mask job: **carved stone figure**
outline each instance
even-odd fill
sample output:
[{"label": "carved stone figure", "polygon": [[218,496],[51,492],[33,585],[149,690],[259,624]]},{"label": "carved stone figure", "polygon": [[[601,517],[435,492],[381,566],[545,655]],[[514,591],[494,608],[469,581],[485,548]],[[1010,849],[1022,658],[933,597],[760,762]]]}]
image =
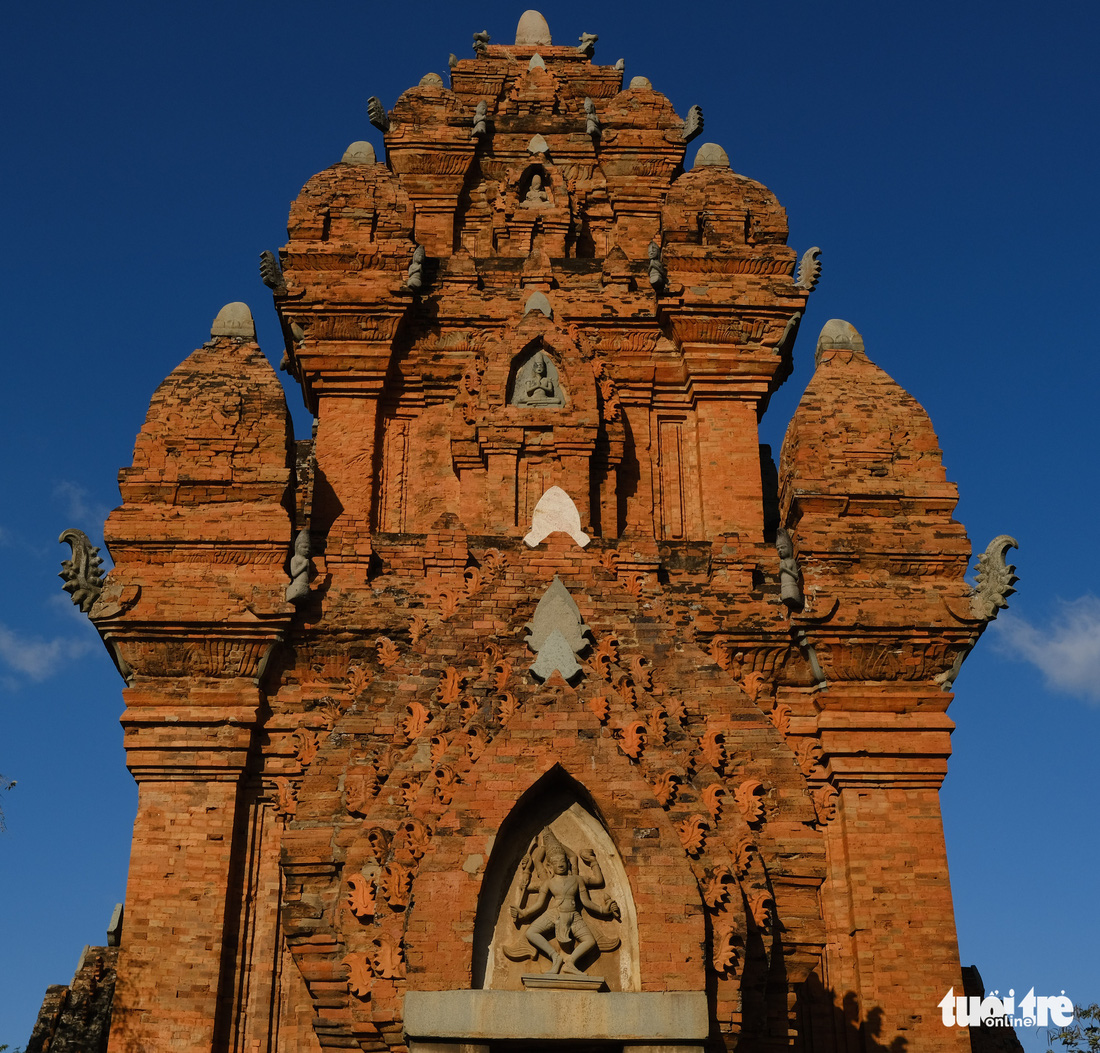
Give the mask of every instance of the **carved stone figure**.
[{"label": "carved stone figure", "polygon": [[285,597],[288,602],[300,604],[306,601],[310,595],[309,580],[313,569],[311,561],[312,549],[309,529],[302,529],[295,540],[294,553],[290,562],[291,583],[287,586]]},{"label": "carved stone figure", "polygon": [[647,249],[648,267],[648,273],[650,284],[656,291],[661,292],[667,283],[667,269],[661,257],[661,248],[655,241],[651,241]]},{"label": "carved stone figure", "polygon": [[269,250],[265,250],[261,253],[260,262],[260,271],[262,283],[272,290],[275,295],[286,295],[286,288],[281,268],[275,254]]},{"label": "carved stone figure", "polygon": [[516,406],[554,407],[564,405],[564,397],[558,378],[556,364],[540,350],[521,366],[517,372],[511,403]]},{"label": "carved stone figure", "polygon": [[577,49],[578,53],[588,58],[593,57],[595,44],[598,40],[598,35],[585,32],[582,32],[579,45]]},{"label": "carved stone figure", "polygon": [[550,206],[549,196],[543,185],[543,176],[537,172],[532,177],[531,184],[521,205],[526,208],[546,208]]},{"label": "carved stone figure", "polygon": [[103,589],[102,558],[98,555],[99,549],[93,546],[85,533],[73,527],[62,532],[57,541],[71,545],[72,559],[62,561],[62,569],[59,575],[64,581],[63,589],[70,594],[72,600],[84,613],[88,612],[99,597]]},{"label": "carved stone figure", "polygon": [[471,137],[480,137],[487,134],[487,102],[481,99],[476,106]]},{"label": "carved stone figure", "polygon": [[1006,598],[1016,592],[1014,585],[1018,580],[1014,566],[1006,563],[1007,549],[1019,547],[1017,541],[1008,535],[999,535],[992,540],[977,561],[977,587],[971,598],[971,609],[973,617],[987,621],[994,619],[999,610],[1007,607]]},{"label": "carved stone figure", "polygon": [[487,57],[487,46],[491,38],[487,31],[481,31],[473,34],[473,42],[472,46],[478,58],[482,58]]},{"label": "carved stone figure", "polygon": [[419,291],[423,283],[423,267],[426,254],[423,246],[417,245],[412,255],[409,266],[405,285],[409,290]]},{"label": "carved stone figure", "polygon": [[[536,843],[531,845],[521,864],[522,875],[519,888],[519,903],[508,908],[516,925],[533,922],[524,935],[536,954],[506,948],[505,953],[514,960],[543,955],[550,961],[545,973],[585,973],[580,964],[592,950],[610,951],[618,947],[620,939],[602,937],[584,918],[584,910],[596,917],[620,919],[619,905],[611,899],[602,907],[591,898],[590,889],[604,887],[604,878],[594,851],[584,848],[579,855],[587,870],[587,875],[581,874],[577,855],[562,844],[548,827]],[[536,895],[529,908],[525,904],[530,892]]]},{"label": "carved stone figure", "polygon": [[784,528],[779,528],[776,535],[776,546],[780,561],[780,599],[789,609],[800,609],[803,605],[803,594],[799,583],[800,571],[797,561],[794,556],[793,544],[788,533]]},{"label": "carved stone figure", "polygon": [[586,117],[586,134],[590,136],[598,136],[601,130],[601,126],[596,111],[595,103],[590,97],[586,97],[583,104]]}]

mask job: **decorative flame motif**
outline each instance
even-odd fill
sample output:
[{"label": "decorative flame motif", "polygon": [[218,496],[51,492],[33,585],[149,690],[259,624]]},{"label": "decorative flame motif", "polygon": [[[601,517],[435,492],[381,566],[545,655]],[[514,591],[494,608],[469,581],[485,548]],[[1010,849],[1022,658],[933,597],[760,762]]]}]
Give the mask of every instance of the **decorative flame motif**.
[{"label": "decorative flame motif", "polygon": [[342,964],[349,969],[348,985],[351,992],[361,1000],[367,1000],[370,996],[373,978],[371,964],[365,955],[357,954],[349,954],[342,959]]},{"label": "decorative flame motif", "polygon": [[732,661],[732,657],[727,638],[721,635],[715,635],[710,642],[710,654],[713,661],[723,670],[728,671],[731,667]]},{"label": "decorative flame motif", "polygon": [[504,660],[496,664],[493,671],[495,675],[495,686],[498,691],[503,691],[507,684],[512,674],[513,667],[511,662]]},{"label": "decorative flame motif", "polygon": [[486,729],[479,724],[471,724],[467,730],[467,750],[471,760],[476,761],[488,745],[490,740]]},{"label": "decorative flame motif", "polygon": [[702,795],[705,804],[713,820],[717,822],[720,816],[722,808],[721,798],[728,796],[728,792],[721,783],[716,782],[709,785],[703,790]]},{"label": "decorative flame motif", "polygon": [[401,826],[402,838],[402,847],[414,861],[418,861],[425,855],[432,833],[425,823],[414,817],[406,820]]},{"label": "decorative flame motif", "polygon": [[733,848],[730,853],[734,868],[734,873],[740,881],[751,867],[752,857],[757,846],[747,837],[742,837]]},{"label": "decorative flame motif", "polygon": [[677,828],[684,849],[691,857],[696,857],[702,852],[705,842],[706,834],[709,824],[703,816],[696,814],[682,821]]},{"label": "decorative flame motif", "polygon": [[279,777],[275,779],[277,794],[277,809],[279,813],[288,818],[293,817],[297,809],[296,789],[290,779],[286,777]]},{"label": "decorative flame motif", "polygon": [[385,865],[380,873],[380,886],[386,901],[390,907],[396,910],[404,910],[409,904],[412,880],[412,872],[410,868],[402,864],[392,862]]},{"label": "decorative flame motif", "polygon": [[735,800],[746,822],[753,824],[760,822],[763,817],[764,809],[762,798],[765,791],[762,783],[754,779],[746,779],[735,790]]},{"label": "decorative flame motif", "polygon": [[587,704],[589,711],[593,713],[601,724],[605,724],[609,717],[609,700],[604,696],[600,696],[590,700]]},{"label": "decorative flame motif", "polygon": [[407,707],[409,715],[402,721],[402,727],[406,738],[410,741],[415,740],[424,730],[429,722],[430,716],[428,710],[420,702],[414,701]]},{"label": "decorative flame motif", "polygon": [[386,860],[392,840],[392,834],[383,828],[375,826],[369,829],[366,836],[374,858],[379,864],[383,864]]},{"label": "decorative flame motif", "polygon": [[446,753],[451,743],[451,737],[443,731],[432,736],[429,741],[430,758],[433,764],[439,761]]},{"label": "decorative flame motif", "polygon": [[727,923],[716,927],[714,932],[712,962],[715,970],[719,975],[728,976],[736,973],[739,962],[741,939],[735,932],[731,923]]},{"label": "decorative flame motif", "polygon": [[676,797],[677,785],[680,781],[680,776],[672,770],[665,770],[657,775],[653,784],[654,794],[660,805],[665,808],[669,807]]},{"label": "decorative flame motif", "polygon": [[376,649],[379,663],[384,669],[388,669],[395,665],[400,657],[400,653],[396,645],[388,637],[380,637],[376,644]]},{"label": "decorative flame motif", "polygon": [[796,757],[800,768],[805,775],[810,776],[822,766],[823,753],[821,745],[817,740],[809,738],[803,738],[796,743],[795,750]]},{"label": "decorative flame motif", "polygon": [[464,680],[453,666],[448,666],[441,681],[439,702],[441,706],[446,707],[458,699]]},{"label": "decorative flame motif", "polygon": [[303,765],[309,765],[317,754],[319,747],[318,736],[311,730],[299,725],[293,733],[295,744],[295,757]]},{"label": "decorative flame motif", "polygon": [[421,788],[421,779],[411,776],[403,780],[400,787],[404,806],[408,809],[414,803],[418,796]]},{"label": "decorative flame motif", "polygon": [[646,746],[646,725],[640,721],[635,721],[625,727],[622,731],[619,740],[619,744],[624,753],[633,760],[639,760]]},{"label": "decorative flame motif", "polygon": [[721,730],[715,728],[711,728],[706,731],[701,740],[701,753],[704,761],[720,774],[722,774],[727,757],[726,748],[724,742],[724,736]]},{"label": "decorative flame motif", "polygon": [[777,704],[772,710],[769,716],[773,724],[780,733],[784,735],[788,735],[790,727],[791,711],[790,707],[784,704]]},{"label": "decorative flame motif", "polygon": [[62,569],[59,575],[64,581],[63,589],[70,594],[72,600],[82,612],[88,613],[103,591],[102,558],[98,555],[99,549],[93,546],[85,533],[72,527],[62,532],[58,539],[59,543],[68,543],[71,548],[71,559],[62,561]]},{"label": "decorative flame motif", "polygon": [[764,674],[757,672],[749,672],[743,676],[739,683],[742,689],[752,702],[757,702],[763,690],[766,680]]},{"label": "decorative flame motif", "polygon": [[498,703],[497,712],[498,718],[502,725],[507,723],[512,716],[518,711],[518,703],[514,695],[510,692],[504,692]]},{"label": "decorative flame motif", "polygon": [[643,656],[632,656],[629,662],[633,677],[634,683],[643,690],[648,691],[652,689],[653,684],[651,670],[647,659]]},{"label": "decorative flame motif", "polygon": [[432,774],[434,780],[432,789],[433,795],[441,804],[446,805],[450,804],[453,797],[454,788],[458,783],[458,777],[455,771],[448,765],[437,765]]},{"label": "decorative flame motif", "polygon": [[656,744],[663,745],[667,743],[667,715],[662,705],[658,704],[651,708],[647,731],[650,741]]},{"label": "decorative flame motif", "polygon": [[825,824],[833,821],[837,817],[839,793],[831,784],[826,784],[814,790],[813,799],[816,813],[820,823]]},{"label": "decorative flame motif", "polygon": [[617,682],[616,687],[620,696],[627,705],[635,706],[637,701],[637,694],[633,683],[629,676],[624,675]]},{"label": "decorative flame motif", "polygon": [[358,918],[373,918],[376,911],[376,902],[373,881],[368,877],[360,873],[352,875],[348,880],[348,891],[347,902],[352,913]]},{"label": "decorative flame motif", "polygon": [[701,888],[705,904],[711,911],[718,911],[729,898],[730,892],[728,885],[733,879],[729,868],[720,866],[706,871],[701,882]]},{"label": "decorative flame motif", "polygon": [[773,900],[769,892],[765,889],[758,889],[748,892],[747,899],[751,915],[758,928],[765,929],[769,927],[771,919],[770,909],[773,904]]},{"label": "decorative flame motif", "polygon": [[353,814],[365,815],[369,808],[369,802],[378,790],[378,776],[375,769],[359,768],[348,771],[345,776],[344,785],[344,793],[347,810]]},{"label": "decorative flame motif", "polygon": [[410,622],[409,628],[410,640],[416,646],[426,633],[428,628],[428,623],[421,615],[415,615]]},{"label": "decorative flame motif", "polygon": [[381,933],[372,940],[373,949],[370,955],[371,963],[376,975],[384,979],[396,979],[405,977],[405,967],[401,945],[387,933]]},{"label": "decorative flame motif", "polygon": [[369,686],[373,679],[373,675],[365,669],[358,667],[354,667],[349,670],[347,682],[350,695],[354,699],[358,697]]},{"label": "decorative flame motif", "polygon": [[489,642],[480,657],[480,674],[479,679],[484,680],[489,680],[495,667],[504,655],[499,645],[494,642]]}]

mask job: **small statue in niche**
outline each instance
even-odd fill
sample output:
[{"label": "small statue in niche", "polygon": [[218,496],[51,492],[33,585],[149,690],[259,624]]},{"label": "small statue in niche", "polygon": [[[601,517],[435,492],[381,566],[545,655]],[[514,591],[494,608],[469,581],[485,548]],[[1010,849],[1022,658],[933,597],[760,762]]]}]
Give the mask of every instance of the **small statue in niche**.
[{"label": "small statue in niche", "polygon": [[[578,963],[595,948],[604,951],[616,950],[620,942],[617,937],[606,937],[594,930],[584,918],[582,909],[591,915],[621,920],[620,908],[614,899],[609,899],[604,907],[597,906],[589,894],[590,889],[604,887],[604,877],[593,850],[584,848],[579,856],[590,874],[587,878],[581,874],[577,855],[562,844],[548,827],[541,836],[541,843],[533,843],[522,860],[518,904],[509,908],[516,926],[535,919],[526,932],[526,938],[534,953],[525,948],[505,948],[505,954],[514,960],[523,960],[543,954],[551,961],[546,973],[585,973]],[[525,909],[524,903],[532,886],[532,877],[535,881],[536,898],[531,907]],[[551,936],[557,941],[557,950],[550,942]]]},{"label": "small statue in niche", "polygon": [[584,99],[583,105],[586,118],[586,134],[593,137],[600,135],[601,127],[597,114],[594,102],[589,96]]},{"label": "small statue in niche", "polygon": [[557,369],[544,353],[539,351],[517,371],[512,400],[512,405],[542,407],[564,405],[564,396],[557,378]]},{"label": "small statue in niche", "polygon": [[667,283],[667,268],[663,261],[660,247],[655,241],[651,241],[647,248],[648,274],[650,284],[658,293],[662,291]]},{"label": "small statue in niche", "polygon": [[524,198],[523,207],[530,208],[548,208],[551,204],[548,193],[543,184],[543,176],[537,172],[532,177],[530,186]]},{"label": "small statue in niche", "polygon": [[296,537],[294,545],[294,553],[290,561],[290,574],[292,579],[285,592],[285,597],[288,602],[299,604],[307,600],[310,594],[309,581],[313,569],[311,563],[312,549],[309,529],[302,529]]},{"label": "small statue in niche", "polygon": [[481,137],[487,135],[487,102],[481,99],[476,106],[473,121],[473,129],[470,137]]},{"label": "small statue in niche", "polygon": [[780,561],[781,600],[789,609],[801,608],[803,604],[803,594],[799,583],[800,571],[797,561],[794,556],[793,544],[788,533],[784,528],[779,528],[776,535],[776,546]]}]

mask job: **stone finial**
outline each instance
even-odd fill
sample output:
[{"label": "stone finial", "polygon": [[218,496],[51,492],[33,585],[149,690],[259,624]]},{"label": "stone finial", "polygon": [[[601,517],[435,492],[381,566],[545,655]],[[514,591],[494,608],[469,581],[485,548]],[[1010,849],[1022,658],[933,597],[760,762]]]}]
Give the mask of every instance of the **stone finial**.
[{"label": "stone finial", "polygon": [[484,58],[487,54],[487,47],[491,38],[487,30],[473,33],[473,42],[472,46],[478,58]]},{"label": "stone finial", "polygon": [[585,97],[583,104],[586,120],[586,133],[590,136],[595,137],[600,135],[601,127],[597,114],[594,101],[589,97]]},{"label": "stone finial", "polygon": [[249,340],[255,340],[255,326],[249,307],[244,302],[233,302],[224,306],[218,313],[213,322],[210,334],[212,338],[223,337],[231,337]]},{"label": "stone finial", "polygon": [[545,492],[536,505],[532,515],[531,529],[523,540],[529,547],[534,548],[550,534],[559,531],[568,534],[582,548],[586,547],[592,538],[582,530],[579,512],[575,504],[566,492],[558,486],[552,486]]},{"label": "stone finial", "polygon": [[649,79],[643,76],[636,76],[631,79],[629,86],[629,90],[645,89],[650,90],[652,89],[652,85]]},{"label": "stone finial", "polygon": [[93,546],[85,533],[71,527],[60,534],[58,542],[69,544],[72,550],[71,559],[62,561],[62,569],[59,575],[64,581],[63,588],[82,612],[88,613],[102,592],[103,588],[102,558],[98,555],[99,549]]},{"label": "stone finial", "polygon": [[662,259],[660,246],[655,241],[651,241],[647,249],[648,273],[650,284],[658,293],[667,285],[667,269]]},{"label": "stone finial", "polygon": [[778,528],[776,536],[776,546],[780,561],[780,599],[790,609],[800,609],[803,605],[803,596],[800,584],[800,568],[794,556],[793,544],[786,529]]},{"label": "stone finial", "polygon": [[545,63],[540,54],[535,53],[530,60],[528,66],[529,70],[540,69],[545,69]]},{"label": "stone finial", "polygon": [[551,45],[552,41],[548,24],[542,14],[535,10],[529,9],[522,14],[517,25],[515,45]]},{"label": "stone finial", "polygon": [[977,586],[971,597],[971,612],[973,617],[986,621],[994,619],[1001,608],[1007,608],[1007,597],[1015,593],[1014,584],[1019,580],[1015,573],[1015,567],[1006,563],[1007,550],[1018,548],[1017,540],[1008,535],[999,535],[992,540],[977,561]]},{"label": "stone finial", "polygon": [[598,40],[598,35],[583,32],[579,38],[580,43],[577,49],[578,53],[588,58],[593,57],[595,44]]},{"label": "stone finial", "polygon": [[367,102],[368,119],[372,125],[384,133],[389,130],[389,119],[385,109],[381,102],[377,97],[371,96]]},{"label": "stone finial", "polygon": [[816,287],[821,273],[820,248],[815,246],[807,250],[802,256],[798,268],[795,283],[796,287],[811,291]]},{"label": "stone finial", "polygon": [[345,151],[341,159],[342,163],[361,165],[373,164],[377,163],[376,155],[373,145],[366,141],[357,141],[350,144]]},{"label": "stone finial", "polygon": [[287,290],[278,258],[271,250],[264,250],[260,257],[260,274],[263,284],[272,290],[275,295],[285,295]]},{"label": "stone finial", "polygon": [[704,121],[702,108],[698,105],[693,105],[689,110],[681,132],[681,140],[686,143],[691,141],[703,132],[704,125]]},{"label": "stone finial", "polygon": [[429,72],[422,77],[419,82],[419,87],[431,87],[444,88],[444,83],[441,77],[436,72]]},{"label": "stone finial", "polygon": [[537,155],[543,155],[548,154],[549,148],[546,139],[540,134],[535,134],[528,143],[527,149],[530,154]]},{"label": "stone finial", "polygon": [[285,592],[286,600],[297,605],[306,601],[309,596],[309,580],[313,569],[311,561],[312,551],[311,537],[308,529],[303,528],[296,537],[294,545],[294,552],[290,562],[290,574],[292,579]]},{"label": "stone finial", "polygon": [[459,61],[457,57],[454,53],[449,53],[448,60],[448,67],[453,70],[457,66]]},{"label": "stone finial", "polygon": [[487,134],[487,101],[483,99],[479,101],[475,109],[471,138],[478,138]]},{"label": "stone finial", "polygon": [[616,61],[613,67],[616,71],[623,72],[625,68],[625,58],[621,58]]},{"label": "stone finial", "polygon": [[864,353],[865,349],[861,334],[849,322],[839,319],[830,319],[823,327],[818,338],[815,355],[815,366],[820,364],[822,353],[828,350],[848,350]]},{"label": "stone finial", "polygon": [[727,152],[719,145],[714,143],[703,143],[697,152],[694,163],[694,167],[707,166],[717,166],[727,168],[731,167]]},{"label": "stone finial", "polygon": [[534,311],[542,313],[545,317],[553,319],[553,309],[547,297],[541,292],[534,292],[525,303],[523,310],[523,317]]},{"label": "stone finial", "polygon": [[121,942],[124,917],[124,903],[117,903],[113,909],[107,930],[107,947],[117,947],[121,946]]}]

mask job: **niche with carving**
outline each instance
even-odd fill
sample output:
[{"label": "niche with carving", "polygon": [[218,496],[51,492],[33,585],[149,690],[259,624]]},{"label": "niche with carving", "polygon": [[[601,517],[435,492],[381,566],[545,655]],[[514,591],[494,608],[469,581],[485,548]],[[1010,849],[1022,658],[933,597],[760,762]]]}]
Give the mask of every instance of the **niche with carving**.
[{"label": "niche with carving", "polygon": [[565,406],[566,398],[557,366],[553,359],[543,348],[540,342],[520,356],[515,365],[514,372],[509,385],[509,403],[514,406],[541,408]]},{"label": "niche with carving", "polygon": [[503,990],[554,988],[624,991],[639,991],[636,912],[622,860],[584,790],[559,769],[554,769],[527,792],[503,825],[497,838],[482,887],[475,929],[474,981],[479,988]]}]

